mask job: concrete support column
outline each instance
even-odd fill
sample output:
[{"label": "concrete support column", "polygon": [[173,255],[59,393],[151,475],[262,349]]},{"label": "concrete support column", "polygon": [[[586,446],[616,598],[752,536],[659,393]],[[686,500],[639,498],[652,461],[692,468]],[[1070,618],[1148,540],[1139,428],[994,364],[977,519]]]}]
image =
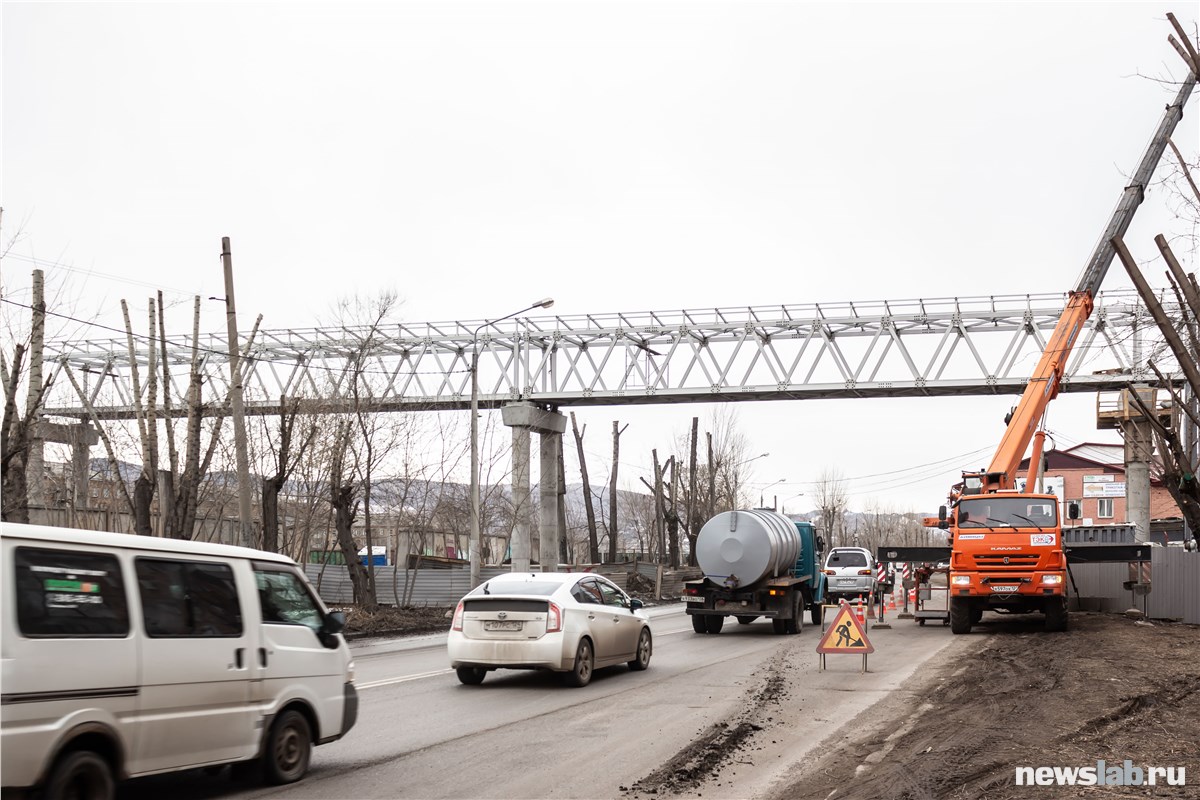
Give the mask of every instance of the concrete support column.
[{"label": "concrete support column", "polygon": [[539,522],[539,558],[543,572],[556,572],[559,559],[558,490],[558,459],[561,446],[561,433],[540,433]]},{"label": "concrete support column", "polygon": [[512,497],[514,509],[514,525],[511,542],[511,554],[512,572],[525,572],[530,570],[530,517],[531,513],[530,492],[530,429],[526,427],[514,426],[512,430]]},{"label": "concrete support column", "polygon": [[1153,453],[1153,440],[1148,423],[1140,420],[1130,420],[1122,424],[1125,446],[1127,519],[1135,526],[1135,540],[1139,543],[1148,542],[1150,533],[1150,479],[1149,466]]},{"label": "concrete support column", "polygon": [[530,402],[519,402],[503,406],[502,417],[505,425],[513,428],[513,476],[512,480],[515,524],[512,545],[512,571],[528,571],[530,562],[531,509],[529,475],[529,434],[534,431],[540,435],[540,491],[539,560],[544,571],[556,570],[558,558],[557,533],[559,526],[557,518],[558,453],[561,446],[561,436],[566,428],[566,417],[552,410],[543,409]]}]

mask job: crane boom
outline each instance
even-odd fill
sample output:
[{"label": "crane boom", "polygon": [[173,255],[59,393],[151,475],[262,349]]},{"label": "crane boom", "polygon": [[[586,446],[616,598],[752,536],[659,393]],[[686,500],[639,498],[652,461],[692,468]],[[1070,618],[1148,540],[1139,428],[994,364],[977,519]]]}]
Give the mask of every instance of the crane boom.
[{"label": "crane boom", "polygon": [[1057,394],[1066,363],[1081,330],[1092,311],[1095,296],[1115,256],[1112,240],[1126,232],[1138,207],[1144,198],[1145,190],[1172,134],[1182,117],[1184,108],[1196,84],[1197,74],[1191,70],[1171,105],[1167,106],[1156,131],[1146,149],[1129,185],[1125,188],[1105,230],[1067,303],[1040,359],[1009,421],[1005,432],[986,473],[964,473],[964,493],[975,494],[1015,488],[1017,470],[1048,404]]}]

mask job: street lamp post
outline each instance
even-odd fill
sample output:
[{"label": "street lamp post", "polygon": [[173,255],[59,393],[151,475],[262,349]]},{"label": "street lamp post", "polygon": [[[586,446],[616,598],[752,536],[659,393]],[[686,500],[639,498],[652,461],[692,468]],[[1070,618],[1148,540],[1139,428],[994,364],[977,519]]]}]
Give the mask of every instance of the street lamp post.
[{"label": "street lamp post", "polygon": [[473,589],[480,584],[481,553],[480,473],[478,431],[478,399],[479,391],[478,368],[479,355],[478,346],[478,337],[481,330],[487,327],[537,308],[550,308],[554,302],[552,298],[545,298],[527,307],[496,319],[485,321],[473,330],[470,368],[471,376],[470,422],[471,461],[470,468],[470,539],[469,546],[470,584]]},{"label": "street lamp post", "polygon": [[765,488],[774,486],[785,483],[787,479],[784,478],[765,484],[760,491],[760,501],[759,508],[765,508]]},{"label": "street lamp post", "polygon": [[737,468],[744,465],[759,459],[770,456],[770,452],[765,452],[732,465],[732,469],[734,473],[733,478],[733,495],[731,499],[731,510],[737,511],[738,499],[738,473]]},{"label": "street lamp post", "polygon": [[786,502],[799,497],[805,496],[805,492],[801,492],[785,499],[781,505],[779,511],[780,514],[784,514],[785,510]]}]

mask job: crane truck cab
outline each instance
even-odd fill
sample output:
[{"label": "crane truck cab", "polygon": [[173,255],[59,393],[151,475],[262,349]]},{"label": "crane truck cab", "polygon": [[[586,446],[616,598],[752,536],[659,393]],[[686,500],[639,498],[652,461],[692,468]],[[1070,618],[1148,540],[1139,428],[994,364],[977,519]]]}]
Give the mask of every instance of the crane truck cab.
[{"label": "crane truck cab", "polygon": [[[986,609],[1016,613],[1043,612],[1047,631],[1063,631],[1068,625],[1066,594],[1066,555],[1063,547],[1057,497],[1052,494],[1031,494],[1012,491],[1002,491],[981,495],[963,495],[955,504],[953,514],[943,521],[951,539],[949,617],[953,633],[968,633]],[[946,516],[943,508],[938,517]]]}]

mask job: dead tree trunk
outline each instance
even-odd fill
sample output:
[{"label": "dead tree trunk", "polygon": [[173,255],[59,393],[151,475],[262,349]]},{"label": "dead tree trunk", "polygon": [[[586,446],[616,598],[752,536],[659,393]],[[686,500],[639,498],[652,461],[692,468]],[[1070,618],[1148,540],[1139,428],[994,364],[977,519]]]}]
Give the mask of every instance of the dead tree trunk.
[{"label": "dead tree trunk", "polygon": [[689,476],[689,484],[686,527],[689,543],[688,566],[696,566],[696,544],[699,530],[697,484],[698,417],[693,417],[690,439]]},{"label": "dead tree trunk", "polygon": [[618,486],[617,482],[619,462],[619,442],[620,436],[628,426],[619,427],[619,421],[613,421],[613,452],[611,476],[609,490],[609,511],[608,530],[609,534],[608,551],[608,563],[615,563],[617,556],[619,530],[617,513],[618,499]]},{"label": "dead tree trunk", "polygon": [[589,552],[590,563],[599,563],[600,559],[596,518],[593,498],[590,485],[583,442],[583,438],[586,433],[586,424],[582,429],[578,427],[574,411],[570,415],[573,434],[576,442],[582,481],[588,530]]},{"label": "dead tree trunk", "polygon": [[12,369],[7,381],[5,406],[0,431],[0,498],[2,502],[2,517],[5,522],[29,523],[26,465],[29,443],[28,418],[22,420],[16,405],[16,394],[23,365],[25,351],[23,344],[17,344],[15,349]]},{"label": "dead tree trunk", "polygon": [[275,474],[262,480],[263,549],[269,552],[279,552],[279,496],[297,462],[303,458],[305,452],[311,444],[316,434],[316,426],[310,426],[308,434],[296,453],[292,454],[292,441],[299,405],[299,399],[294,399],[290,407],[286,397],[280,396],[280,440]]},{"label": "dead tree trunk", "polygon": [[351,423],[345,420],[338,424],[333,445],[333,455],[330,473],[330,500],[334,513],[335,531],[339,547],[344,557],[353,588],[355,601],[368,611],[374,611],[377,607],[367,571],[358,554],[358,547],[353,538],[353,525],[359,505],[353,482],[353,470],[347,469],[345,454],[350,449]]}]

